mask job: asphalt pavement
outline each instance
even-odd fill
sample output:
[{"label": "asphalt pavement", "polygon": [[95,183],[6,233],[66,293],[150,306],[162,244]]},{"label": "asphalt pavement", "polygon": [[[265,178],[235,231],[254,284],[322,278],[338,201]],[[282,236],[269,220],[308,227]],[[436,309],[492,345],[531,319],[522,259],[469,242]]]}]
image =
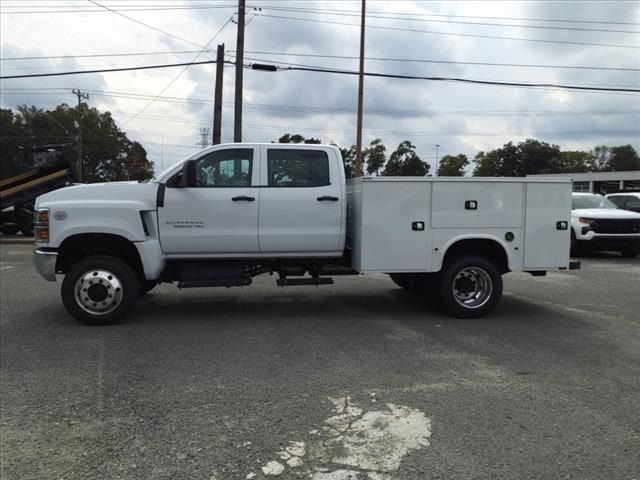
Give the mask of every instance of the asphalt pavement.
[{"label": "asphalt pavement", "polygon": [[504,300],[490,316],[479,320],[452,320],[427,300],[400,290],[384,275],[337,278],[334,286],[278,288],[273,277],[258,277],[249,288],[178,290],[174,285],[161,285],[141,300],[124,324],[108,327],[85,327],[68,316],[59,299],[59,284],[43,281],[31,265],[31,243],[0,244],[0,479],[265,479],[362,480],[449,479],[640,479],[640,256],[630,260],[606,254],[582,258],[582,270],[533,277],[527,274],[506,274]]}]

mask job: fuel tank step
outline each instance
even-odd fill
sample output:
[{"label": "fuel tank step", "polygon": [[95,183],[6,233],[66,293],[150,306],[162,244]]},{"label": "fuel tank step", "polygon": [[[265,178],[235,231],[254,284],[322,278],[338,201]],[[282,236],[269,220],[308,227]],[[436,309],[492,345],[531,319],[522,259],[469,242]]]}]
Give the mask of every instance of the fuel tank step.
[{"label": "fuel tank step", "polygon": [[287,278],[280,278],[276,280],[277,286],[287,286],[322,285],[329,285],[334,283],[334,279],[327,277],[312,277],[310,278],[295,278],[291,279]]},{"label": "fuel tank step", "polygon": [[198,280],[194,280],[180,281],[178,284],[178,288],[188,288],[211,287],[222,287],[245,286],[249,286],[252,282],[252,278],[239,278],[237,279],[220,279]]}]

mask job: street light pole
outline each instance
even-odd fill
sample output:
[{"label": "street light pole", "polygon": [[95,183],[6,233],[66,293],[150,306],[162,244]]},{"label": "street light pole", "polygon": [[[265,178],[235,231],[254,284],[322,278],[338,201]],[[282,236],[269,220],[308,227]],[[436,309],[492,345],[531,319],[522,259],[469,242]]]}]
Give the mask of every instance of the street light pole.
[{"label": "street light pole", "polygon": [[358,89],[358,101],[356,151],[355,166],[355,176],[359,177],[361,174],[362,157],[361,159],[362,143],[363,109],[363,92],[364,70],[365,37],[365,16],[366,0],[362,0],[361,13],[360,50],[359,72]]},{"label": "street light pole", "polygon": [[435,176],[438,176],[438,150],[440,146],[441,145],[437,144],[434,146],[436,147],[435,168]]}]

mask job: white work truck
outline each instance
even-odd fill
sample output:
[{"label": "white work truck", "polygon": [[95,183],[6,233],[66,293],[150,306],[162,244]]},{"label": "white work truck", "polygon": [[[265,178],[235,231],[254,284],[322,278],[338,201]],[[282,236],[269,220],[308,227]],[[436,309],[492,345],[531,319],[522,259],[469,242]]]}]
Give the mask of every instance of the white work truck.
[{"label": "white work truck", "polygon": [[570,241],[571,181],[563,179],[530,178],[377,177],[346,180],[340,150],[334,146],[281,144],[224,144],[207,148],[166,170],[147,183],[125,182],[75,185],[40,196],[35,204],[36,268],[45,279],[55,281],[57,273],[63,275],[61,298],[69,314],[85,324],[108,324],[118,322],[140,296],[161,282],[177,283],[180,288],[248,286],[258,274],[276,274],[278,286],[321,285],[333,283],[332,276],[380,272],[388,274],[397,285],[418,294],[434,294],[450,314],[465,318],[481,317],[497,305],[502,293],[502,274],[517,270],[543,276],[546,271],[577,267],[569,258]]}]

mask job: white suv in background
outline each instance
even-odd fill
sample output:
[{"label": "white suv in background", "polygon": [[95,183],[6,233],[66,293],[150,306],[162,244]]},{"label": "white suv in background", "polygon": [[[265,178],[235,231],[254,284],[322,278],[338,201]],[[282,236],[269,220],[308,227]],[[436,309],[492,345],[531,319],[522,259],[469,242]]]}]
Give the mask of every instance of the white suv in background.
[{"label": "white suv in background", "polygon": [[619,208],[636,212],[640,212],[640,193],[636,192],[620,192],[606,195],[606,198],[610,200],[618,206]]},{"label": "white suv in background", "polygon": [[571,244],[573,255],[585,250],[600,250],[617,251],[626,257],[632,257],[640,254],[640,213],[620,209],[616,204],[603,196],[589,193],[572,193],[572,210],[571,217],[572,221]]}]

